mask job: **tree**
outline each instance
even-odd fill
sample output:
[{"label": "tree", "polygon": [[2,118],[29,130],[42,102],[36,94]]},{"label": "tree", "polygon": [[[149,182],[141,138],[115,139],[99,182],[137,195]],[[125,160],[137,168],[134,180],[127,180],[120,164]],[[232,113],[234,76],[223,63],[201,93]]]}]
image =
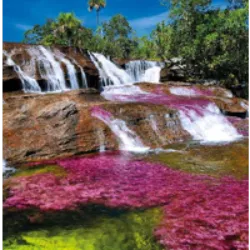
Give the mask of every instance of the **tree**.
[{"label": "tree", "polygon": [[72,13],[61,13],[56,20],[48,19],[44,25],[36,25],[31,29],[24,33],[24,43],[33,44],[40,44],[49,46],[52,45],[62,45],[82,47],[84,46],[87,50],[91,47],[93,36],[92,30],[86,28],[82,26],[82,22]]},{"label": "tree", "polygon": [[151,35],[153,41],[155,45],[155,49],[156,51],[157,57],[161,58],[163,61],[170,58],[171,56],[171,42],[173,29],[172,28],[170,25],[166,25],[164,21],[161,21],[163,22],[157,24],[155,31],[154,29]]},{"label": "tree", "polygon": [[89,5],[89,9],[91,12],[94,8],[96,11],[96,16],[97,26],[99,26],[99,13],[101,9],[106,7],[106,1],[104,0],[89,0],[88,5]]},{"label": "tree", "polygon": [[81,21],[78,19],[76,17],[73,13],[60,13],[55,23],[54,24],[54,29],[55,27],[54,34],[56,35],[62,39],[66,41],[67,45],[71,46],[74,39],[74,36],[76,36],[80,30],[81,26]]},{"label": "tree", "polygon": [[114,56],[122,58],[128,58],[135,45],[136,47],[136,42],[133,38],[133,30],[125,17],[119,14],[114,16],[107,22],[104,22],[102,28],[103,38],[105,41],[107,47],[105,53]]}]

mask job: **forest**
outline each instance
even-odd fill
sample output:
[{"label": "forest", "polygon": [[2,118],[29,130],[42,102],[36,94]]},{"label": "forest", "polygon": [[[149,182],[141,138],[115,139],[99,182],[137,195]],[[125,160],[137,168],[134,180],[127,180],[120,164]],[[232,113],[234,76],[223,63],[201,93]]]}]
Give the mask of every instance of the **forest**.
[{"label": "forest", "polygon": [[216,79],[226,86],[248,85],[248,12],[248,1],[244,0],[229,0],[226,8],[221,8],[214,6],[210,0],[161,0],[162,7],[169,10],[169,14],[164,21],[155,24],[155,28],[150,35],[141,37],[137,36],[126,17],[120,14],[114,15],[109,21],[101,22],[101,10],[109,7],[104,0],[88,0],[89,10],[96,10],[96,29],[94,30],[84,26],[84,23],[76,17],[74,13],[60,13],[56,19],[48,19],[44,25],[36,25],[31,29],[25,32],[23,42],[27,44],[40,44],[48,46],[54,45],[73,46],[110,56],[111,58],[128,59],[135,59],[158,60],[164,61],[176,58],[180,58],[188,73],[188,77],[192,79]]}]

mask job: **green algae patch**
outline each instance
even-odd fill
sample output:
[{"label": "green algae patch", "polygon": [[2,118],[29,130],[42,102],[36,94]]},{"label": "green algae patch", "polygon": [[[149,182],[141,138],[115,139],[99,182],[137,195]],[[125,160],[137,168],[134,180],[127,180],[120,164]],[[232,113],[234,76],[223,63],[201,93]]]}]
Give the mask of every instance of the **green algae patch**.
[{"label": "green algae patch", "polygon": [[25,167],[20,167],[18,171],[13,175],[13,177],[17,177],[30,176],[38,174],[44,174],[49,173],[53,174],[58,177],[63,177],[66,175],[66,171],[61,167],[58,165],[37,165],[39,166]]},{"label": "green algae patch", "polygon": [[145,160],[152,162],[157,162],[168,166],[174,169],[180,170],[195,174],[204,174],[217,177],[228,176],[233,176],[239,179],[246,178],[248,175],[248,140],[245,140],[223,145],[191,145],[184,147],[183,144],[173,147],[178,151],[168,152],[164,152],[159,154],[153,155],[148,156]]},{"label": "green algae patch", "polygon": [[[60,223],[60,220],[51,222],[34,229],[30,228],[28,231],[8,237],[4,240],[3,245],[4,249],[13,250],[80,250],[150,250],[159,250],[163,248],[158,244],[154,238],[153,233],[162,218],[162,212],[160,208],[155,208],[143,211],[123,212],[112,212],[96,214],[96,216],[93,214],[84,215],[81,219],[78,217],[73,219],[69,216],[66,221]],[[58,223],[62,225],[55,225]]]}]

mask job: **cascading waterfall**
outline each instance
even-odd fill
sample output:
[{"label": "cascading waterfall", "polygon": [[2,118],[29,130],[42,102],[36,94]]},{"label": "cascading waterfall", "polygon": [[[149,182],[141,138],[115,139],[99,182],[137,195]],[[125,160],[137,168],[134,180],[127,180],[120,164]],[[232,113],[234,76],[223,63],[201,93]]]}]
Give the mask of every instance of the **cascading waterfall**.
[{"label": "cascading waterfall", "polygon": [[108,112],[99,108],[94,108],[92,111],[92,116],[93,116],[99,119],[105,123],[112,131],[117,137],[119,139],[120,143],[120,150],[136,152],[141,153],[146,152],[150,149],[149,148],[144,146],[140,139],[138,137],[135,132],[131,131],[127,126],[125,122],[125,121],[118,119],[113,119],[111,114]]},{"label": "cascading waterfall", "polygon": [[98,128],[97,134],[99,141],[99,146],[100,144],[99,150],[100,152],[104,152],[105,150],[105,136],[103,130],[99,129]]},{"label": "cascading waterfall", "polygon": [[134,60],[136,61],[130,61],[129,63],[125,64],[126,72],[130,75],[133,80],[133,82],[146,82],[159,83],[160,79],[160,73],[161,69],[164,65],[164,63],[152,61],[138,60]]},{"label": "cascading waterfall", "polygon": [[100,79],[103,86],[115,85],[116,86],[132,84],[133,80],[124,70],[119,68],[113,63],[109,60],[103,55],[98,53],[90,53],[91,60],[92,60],[98,70],[100,75]]},{"label": "cascading waterfall", "polygon": [[80,65],[81,64],[78,64],[76,60],[72,58],[71,59],[74,63],[79,68],[81,73],[82,83],[85,88],[88,88],[88,84],[87,80],[86,75],[83,69]]},{"label": "cascading waterfall", "polygon": [[67,59],[65,57],[59,50],[55,51],[55,55],[58,60],[66,65],[67,71],[68,76],[70,81],[70,89],[79,89],[79,84],[77,78],[76,70],[74,65]]},{"label": "cascading waterfall", "polygon": [[9,54],[5,51],[3,51],[3,53],[6,57],[7,58],[6,63],[7,65],[12,66],[13,66],[15,71],[18,75],[22,83],[23,88],[24,92],[41,92],[41,89],[37,81],[33,78],[26,74],[21,68],[21,67],[16,64],[15,63],[11,58],[12,54]]},{"label": "cascading waterfall", "polygon": [[135,61],[131,61],[125,65],[126,70],[121,69],[112,62],[102,54],[94,53],[90,53],[91,59],[97,68],[100,74],[101,82],[104,87],[112,85],[117,86],[126,85],[130,85],[136,82],[146,82],[159,83],[160,77],[160,73],[161,69],[164,65],[164,63],[157,62],[151,61],[141,61],[137,60]]},{"label": "cascading waterfall", "polygon": [[14,168],[9,166],[7,162],[5,162],[7,161],[3,159],[2,166],[2,172],[4,176],[4,177],[8,177],[10,173],[11,174],[13,173],[17,170]]},{"label": "cascading waterfall", "polygon": [[199,140],[205,143],[218,142],[228,142],[236,140],[242,137],[228,120],[221,113],[218,107],[213,103],[211,103],[204,109],[181,108],[179,112],[180,114],[180,118],[183,128],[191,134],[194,140]]},{"label": "cascading waterfall", "polygon": [[49,49],[42,46],[35,47],[33,46],[28,49],[28,51],[32,57],[33,55],[36,59],[41,77],[47,81],[47,87],[45,91],[51,92],[56,91],[62,91],[67,89],[63,71],[60,64],[55,58],[52,51]]},{"label": "cascading waterfall", "polygon": [[87,80],[86,75],[82,67],[79,65],[80,70],[81,72],[82,82],[85,88],[88,88],[88,84]]},{"label": "cascading waterfall", "polygon": [[[235,140],[240,138],[240,136],[230,122],[220,112],[217,106],[209,101],[205,106],[196,98],[189,99],[188,96],[208,96],[213,95],[213,91],[193,88],[174,87],[170,88],[170,95],[148,93],[143,91],[137,86],[132,84],[138,81],[159,82],[160,69],[164,65],[158,62],[144,61],[132,61],[126,64],[126,70],[121,69],[103,55],[96,53],[90,53],[90,57],[99,72],[101,82],[104,87],[103,95],[106,99],[118,101],[131,102],[141,102],[165,105],[179,110],[180,118],[183,128],[189,132],[195,140],[200,140],[204,142],[222,142]],[[66,90],[66,84],[63,71],[61,67],[60,62],[66,65],[72,89],[79,88],[76,72],[75,65],[80,68],[82,76],[83,82],[87,83],[85,74],[82,68],[74,59],[68,60],[65,55],[58,51],[54,53],[49,49],[42,46],[30,46],[28,50],[31,57],[31,64],[35,69],[35,62],[37,63],[39,71],[42,77],[47,80],[47,87],[46,91],[61,91]],[[127,127],[125,122],[118,119],[104,119],[103,121],[107,123],[120,139],[122,149],[130,149],[134,147],[138,151],[146,149],[136,135]],[[42,92],[36,80],[29,76],[11,59],[11,55],[4,51],[7,58],[5,63],[14,67],[22,82],[24,91],[29,92]],[[157,133],[154,122],[151,120],[152,127]],[[240,104],[245,108],[245,103]]]},{"label": "cascading waterfall", "polygon": [[[194,96],[211,95],[213,92],[203,90],[178,87],[171,88],[170,90],[173,95],[169,96],[161,94],[152,94],[141,91],[138,86],[125,87],[121,88],[121,85],[126,84],[125,79],[128,79],[128,74],[124,75],[124,71],[120,69],[114,64],[102,55],[98,54],[94,54],[95,58],[95,63],[100,73],[101,77],[103,77],[106,83],[110,78],[115,86],[104,89],[103,95],[106,99],[126,102],[133,101],[165,105],[178,109],[180,114],[180,118],[183,128],[191,134],[195,140],[199,140],[205,143],[218,142],[229,142],[241,138],[237,131],[229,121],[223,115],[215,104],[208,101],[205,107],[202,100],[194,100],[194,102],[188,98],[184,99],[177,96]],[[153,65],[153,63],[143,63],[139,61],[129,62],[126,72],[130,72],[132,80],[140,80],[144,71],[144,78],[145,76],[145,68]],[[116,127],[124,128],[124,124],[119,121],[120,125]],[[154,66],[148,69],[154,71]],[[118,74],[121,78],[115,78]]]},{"label": "cascading waterfall", "polygon": [[140,81],[142,82],[159,83],[160,81],[160,77],[161,67],[159,66],[155,66],[146,70],[144,75]]}]

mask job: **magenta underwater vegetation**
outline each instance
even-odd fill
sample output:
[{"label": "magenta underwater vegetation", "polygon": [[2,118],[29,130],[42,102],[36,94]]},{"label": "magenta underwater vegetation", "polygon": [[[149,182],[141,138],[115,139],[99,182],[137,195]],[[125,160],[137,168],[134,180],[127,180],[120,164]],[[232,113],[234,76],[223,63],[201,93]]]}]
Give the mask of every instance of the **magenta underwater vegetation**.
[{"label": "magenta underwater vegetation", "polygon": [[165,217],[159,222],[152,225],[154,232],[152,232],[160,244],[168,249],[247,249],[248,241],[248,180],[237,180],[232,177],[215,178],[207,175],[195,175],[172,169],[166,166],[156,163],[152,163],[136,159],[127,153],[123,154],[118,153],[107,153],[72,159],[58,160],[54,162],[67,173],[62,176],[57,176],[52,173],[43,173],[26,176],[13,177],[8,180],[9,193],[3,204],[6,210],[15,208],[21,211],[32,208],[43,212],[76,210],[80,208],[84,211],[84,207],[91,205],[97,205],[112,209],[123,209],[131,211],[137,209],[148,209],[156,207],[162,207]]}]

